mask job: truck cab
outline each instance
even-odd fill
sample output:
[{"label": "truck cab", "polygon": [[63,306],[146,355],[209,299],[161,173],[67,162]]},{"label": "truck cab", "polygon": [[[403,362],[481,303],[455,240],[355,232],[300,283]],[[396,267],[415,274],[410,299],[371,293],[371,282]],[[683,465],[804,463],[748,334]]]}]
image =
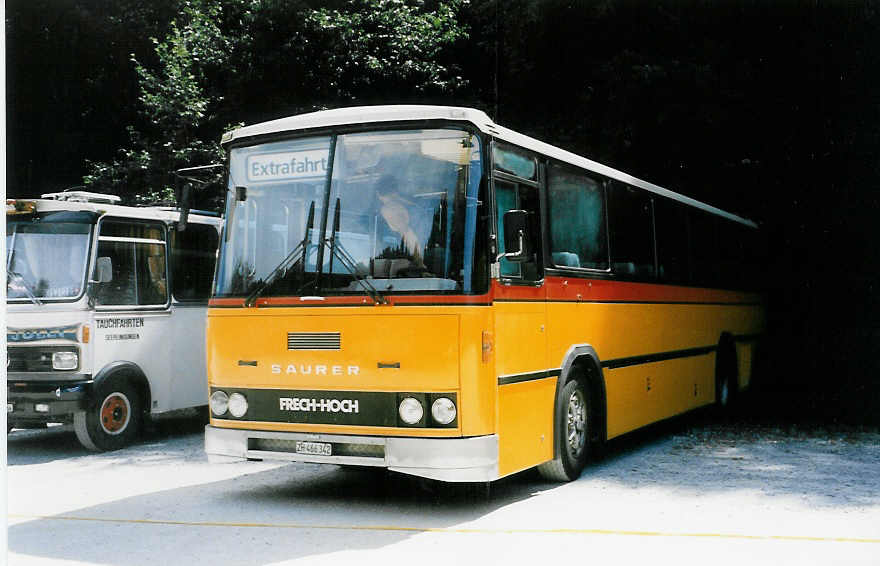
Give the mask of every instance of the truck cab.
[{"label": "truck cab", "polygon": [[47,423],[73,423],[78,440],[89,450],[113,450],[127,445],[136,439],[149,415],[204,405],[207,399],[204,340],[206,307],[212,285],[222,219],[216,214],[192,210],[186,223],[180,223],[180,211],[171,207],[122,207],[117,196],[78,191],[44,194],[40,199],[6,200],[6,216],[8,433],[14,428],[44,427]]}]

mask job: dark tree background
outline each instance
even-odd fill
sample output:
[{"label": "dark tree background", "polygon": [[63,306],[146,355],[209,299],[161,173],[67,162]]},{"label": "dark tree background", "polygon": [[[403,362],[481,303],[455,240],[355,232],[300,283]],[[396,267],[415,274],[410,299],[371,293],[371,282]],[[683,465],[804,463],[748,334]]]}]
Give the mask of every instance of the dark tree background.
[{"label": "dark tree background", "polygon": [[880,422],[880,310],[877,297],[880,250],[877,225],[880,202],[880,5],[876,2],[706,1],[402,0],[7,0],[7,196],[33,196],[87,183],[91,189],[115,192],[130,201],[167,197],[169,169],[211,161],[224,128],[310,110],[356,104],[418,102],[476,106],[500,123],[760,222],[766,234],[770,259],[766,272],[771,330],[755,411],[792,417],[857,423]]}]

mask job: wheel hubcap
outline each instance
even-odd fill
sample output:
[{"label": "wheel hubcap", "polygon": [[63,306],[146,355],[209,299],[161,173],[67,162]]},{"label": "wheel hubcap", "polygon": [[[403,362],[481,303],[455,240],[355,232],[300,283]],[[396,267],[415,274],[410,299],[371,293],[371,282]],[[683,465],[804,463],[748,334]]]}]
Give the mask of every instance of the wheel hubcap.
[{"label": "wheel hubcap", "polygon": [[130,420],[131,408],[129,400],[123,393],[115,392],[106,397],[101,407],[100,414],[100,421],[103,431],[108,434],[113,435],[122,433],[126,428]]},{"label": "wheel hubcap", "polygon": [[722,406],[726,406],[728,402],[729,393],[727,380],[726,379],[721,383],[720,398],[720,403]]},{"label": "wheel hubcap", "polygon": [[567,448],[571,457],[575,459],[579,458],[584,449],[586,442],[586,408],[582,391],[578,389],[573,392],[569,398],[568,407],[566,431],[567,435]]}]

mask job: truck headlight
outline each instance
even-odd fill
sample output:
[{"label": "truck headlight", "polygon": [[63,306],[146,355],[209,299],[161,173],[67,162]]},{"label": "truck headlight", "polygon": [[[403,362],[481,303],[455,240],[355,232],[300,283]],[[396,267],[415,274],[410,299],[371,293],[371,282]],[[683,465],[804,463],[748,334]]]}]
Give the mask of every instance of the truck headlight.
[{"label": "truck headlight", "polygon": [[77,369],[78,365],[78,354],[74,351],[57,351],[52,353],[52,368],[55,370],[61,370],[68,371]]}]

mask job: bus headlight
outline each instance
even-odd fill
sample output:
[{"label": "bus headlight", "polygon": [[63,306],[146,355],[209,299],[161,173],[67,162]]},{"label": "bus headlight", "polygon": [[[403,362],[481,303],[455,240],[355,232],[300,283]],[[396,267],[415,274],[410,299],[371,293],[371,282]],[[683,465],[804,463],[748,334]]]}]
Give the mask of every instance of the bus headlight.
[{"label": "bus headlight", "polygon": [[406,397],[401,402],[399,406],[399,415],[402,421],[407,424],[412,425],[419,423],[424,415],[424,411],[421,403],[416,399],[412,397]]},{"label": "bus headlight", "polygon": [[227,412],[229,405],[229,397],[224,391],[218,390],[210,396],[210,407],[213,414],[217,416],[221,416]]},{"label": "bus headlight", "polygon": [[454,421],[456,414],[456,407],[451,399],[444,397],[439,397],[432,403],[431,412],[434,421],[442,425],[447,425]]},{"label": "bus headlight", "polygon": [[228,411],[233,417],[240,418],[247,412],[248,404],[245,396],[240,393],[236,392],[228,396]]},{"label": "bus headlight", "polygon": [[78,365],[78,354],[74,351],[57,351],[52,353],[52,368],[55,370],[61,370],[68,371],[77,369]]}]

